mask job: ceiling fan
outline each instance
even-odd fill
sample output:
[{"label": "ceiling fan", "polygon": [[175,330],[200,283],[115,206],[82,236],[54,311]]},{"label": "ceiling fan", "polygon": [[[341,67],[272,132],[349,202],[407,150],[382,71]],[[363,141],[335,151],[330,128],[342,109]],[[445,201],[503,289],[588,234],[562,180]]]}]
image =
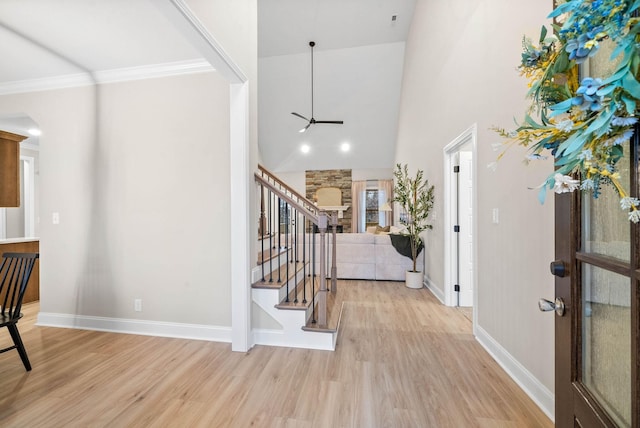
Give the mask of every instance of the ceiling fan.
[{"label": "ceiling fan", "polygon": [[343,121],[322,121],[314,119],[314,97],[313,62],[313,49],[315,45],[315,41],[310,41],[309,45],[311,48],[311,118],[309,119],[299,113],[293,112],[291,114],[300,118],[308,122],[306,126],[302,128],[299,132],[302,133],[306,131],[311,125],[316,124],[343,124]]}]

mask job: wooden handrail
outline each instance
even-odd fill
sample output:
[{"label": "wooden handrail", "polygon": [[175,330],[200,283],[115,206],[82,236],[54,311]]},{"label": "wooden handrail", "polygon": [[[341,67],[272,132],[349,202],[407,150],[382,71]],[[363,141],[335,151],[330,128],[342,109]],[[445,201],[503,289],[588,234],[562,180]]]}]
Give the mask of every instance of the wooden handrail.
[{"label": "wooden handrail", "polygon": [[[298,198],[306,203],[309,207],[313,207],[316,211],[318,209],[313,202],[304,196],[299,193],[294,189],[278,178],[275,174],[268,170],[264,167],[258,163],[258,169],[268,176],[270,178],[281,186],[287,191]],[[257,172],[255,176],[258,176]]]},{"label": "wooden handrail", "polygon": [[298,201],[294,199],[285,192],[275,186],[266,179],[256,172],[255,177],[256,181],[268,188],[271,191],[276,194],[282,199],[286,201],[297,209],[302,212],[314,222],[312,223],[318,224],[318,213],[311,210],[306,206],[302,204]]}]

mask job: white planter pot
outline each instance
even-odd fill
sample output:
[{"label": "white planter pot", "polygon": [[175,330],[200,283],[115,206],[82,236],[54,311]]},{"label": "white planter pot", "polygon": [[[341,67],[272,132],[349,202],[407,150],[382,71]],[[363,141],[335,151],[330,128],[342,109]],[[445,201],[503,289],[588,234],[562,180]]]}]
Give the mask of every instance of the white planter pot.
[{"label": "white planter pot", "polygon": [[419,289],[423,287],[423,272],[418,272],[406,271],[405,284],[408,288]]}]

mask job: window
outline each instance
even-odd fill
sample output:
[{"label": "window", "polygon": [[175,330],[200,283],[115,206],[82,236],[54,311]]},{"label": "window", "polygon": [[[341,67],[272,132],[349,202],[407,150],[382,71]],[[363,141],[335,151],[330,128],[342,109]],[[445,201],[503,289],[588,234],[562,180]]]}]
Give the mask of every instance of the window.
[{"label": "window", "polygon": [[365,216],[366,226],[374,226],[379,224],[379,211],[378,213],[379,206],[378,189],[367,189],[365,194],[366,200],[366,212]]}]

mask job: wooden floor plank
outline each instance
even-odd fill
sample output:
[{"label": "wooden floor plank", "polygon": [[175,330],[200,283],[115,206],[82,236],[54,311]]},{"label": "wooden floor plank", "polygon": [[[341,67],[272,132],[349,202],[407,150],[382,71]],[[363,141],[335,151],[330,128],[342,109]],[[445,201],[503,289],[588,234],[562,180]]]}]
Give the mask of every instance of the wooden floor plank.
[{"label": "wooden floor plank", "polygon": [[[34,370],[26,373],[16,352],[0,353],[0,388],[5,392],[0,400],[0,427],[66,426],[170,427],[175,426],[214,427],[491,427],[551,427],[552,423],[472,337],[470,312],[442,306],[428,291],[407,289],[401,282],[339,281],[337,299],[343,310],[336,352],[257,346],[245,354],[231,352],[229,344],[34,326],[38,303],[24,306],[25,317],[19,325]],[[0,332],[0,345],[11,340]]]}]

